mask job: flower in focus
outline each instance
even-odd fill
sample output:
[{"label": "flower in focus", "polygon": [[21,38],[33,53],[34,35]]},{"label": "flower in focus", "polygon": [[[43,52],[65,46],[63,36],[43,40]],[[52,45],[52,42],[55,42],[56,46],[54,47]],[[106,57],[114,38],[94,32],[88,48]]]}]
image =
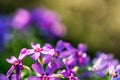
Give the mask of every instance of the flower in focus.
[{"label": "flower in focus", "polygon": [[87,51],[87,46],[86,45],[81,43],[78,45],[78,49],[74,48],[70,43],[65,42],[64,44],[66,49],[67,49],[69,53],[71,53],[70,57],[68,58],[69,60],[67,63],[71,66],[75,66],[73,65],[80,66],[87,66],[88,65],[90,60],[89,56],[87,56],[86,49]]},{"label": "flower in focus", "polygon": [[12,56],[11,57],[10,59],[6,59],[8,63],[12,64],[11,68],[9,69],[7,73],[7,77],[8,77],[12,74],[13,70],[16,70],[16,79],[19,80],[20,80],[20,71],[21,71],[23,67],[22,60],[23,59],[28,55],[27,53],[27,49],[25,48],[24,47],[21,51],[19,56],[18,59],[16,57]]},{"label": "flower in focus", "polygon": [[94,59],[93,63],[94,65],[93,64],[92,70],[98,75],[102,77],[105,77],[106,74],[108,69],[108,63],[113,63],[111,64],[117,65],[118,63],[118,61],[114,59],[112,54],[107,54],[109,55],[102,53],[100,53],[98,57],[99,58]]},{"label": "flower in focus", "polygon": [[65,59],[63,59],[64,65],[65,63],[66,70],[62,70],[61,73],[64,77],[65,78],[69,78],[69,80],[79,80],[76,76],[75,78],[75,74],[74,70],[70,69],[68,65],[69,64],[67,64]]},{"label": "flower in focus", "polygon": [[46,46],[44,46],[41,48],[40,44],[37,44],[31,43],[31,45],[33,49],[30,49],[29,55],[30,54],[32,54],[32,56],[31,56],[33,60],[37,61],[36,60],[41,56],[41,53],[45,54],[49,54],[54,52],[54,49],[52,49]]},{"label": "flower in focus", "polygon": [[120,80],[120,65],[118,65],[116,66],[110,63],[109,66],[109,73],[111,77],[111,80]]},{"label": "flower in focus", "polygon": [[19,30],[24,28],[30,21],[31,17],[30,13],[26,10],[24,9],[18,9],[16,12],[16,13],[13,18],[11,24],[12,27]]},{"label": "flower in focus", "polygon": [[30,80],[55,80],[53,76],[52,75],[56,68],[56,65],[51,63],[48,63],[47,68],[46,66],[46,71],[44,71],[44,69],[40,63],[38,62],[34,63],[36,64],[32,64],[32,69],[40,75],[41,76],[32,76],[27,79]]},{"label": "flower in focus", "polygon": [[32,19],[37,25],[41,30],[43,33],[45,35],[51,38],[57,37],[61,37],[65,35],[66,31],[66,29],[62,22],[61,23],[61,19],[60,16],[56,13],[50,10],[43,8],[38,8],[32,11],[32,18],[34,19]]},{"label": "flower in focus", "polygon": [[[51,61],[55,63],[56,63],[57,67],[57,68],[61,68],[62,66],[62,62],[61,58],[65,57],[63,55],[62,57],[62,52],[64,48],[64,42],[61,40],[60,39],[57,43],[56,48],[54,50],[53,54],[49,53],[49,54],[44,56],[43,58],[43,62],[46,63],[50,62]],[[49,45],[50,47],[50,44]],[[52,47],[52,46],[51,45],[51,47]]]}]

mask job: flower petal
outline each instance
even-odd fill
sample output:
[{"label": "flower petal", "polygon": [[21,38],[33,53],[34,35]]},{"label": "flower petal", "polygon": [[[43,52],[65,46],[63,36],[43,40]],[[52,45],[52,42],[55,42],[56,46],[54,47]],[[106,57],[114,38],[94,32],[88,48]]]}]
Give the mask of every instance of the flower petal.
[{"label": "flower petal", "polygon": [[31,45],[33,49],[40,48],[41,48],[40,44],[37,44],[31,43]]},{"label": "flower petal", "polygon": [[12,64],[17,60],[16,57],[12,56],[11,55],[10,59],[6,59],[7,62],[11,64]]},{"label": "flower petal", "polygon": [[51,44],[47,43],[41,48],[46,49],[52,49],[53,48]]},{"label": "flower petal", "polygon": [[115,70],[115,66],[113,64],[109,63],[109,74],[111,75]]},{"label": "flower petal", "polygon": [[86,52],[87,48],[87,45],[82,43],[79,43],[78,45],[78,49],[83,52]]},{"label": "flower petal", "polygon": [[57,65],[54,63],[50,62],[49,64],[48,62],[48,65],[46,69],[46,74],[47,72],[50,76],[55,70]]},{"label": "flower petal", "polygon": [[36,64],[32,64],[32,69],[36,72],[40,74],[44,74],[44,70],[42,66],[39,62],[34,63]]},{"label": "flower petal", "polygon": [[70,43],[66,42],[64,42],[64,44],[65,48],[73,53],[77,51],[78,50],[74,48]]},{"label": "flower petal", "polygon": [[32,76],[27,79],[29,80],[41,80],[40,77]]},{"label": "flower petal", "polygon": [[20,60],[21,60],[27,56],[28,55],[27,52],[28,52],[26,48],[23,48],[20,52],[20,54],[18,58]]},{"label": "flower petal", "polygon": [[77,61],[77,58],[73,57],[71,57],[70,59],[69,57],[69,61],[68,59],[66,63],[68,63],[66,64],[72,66],[76,65]]},{"label": "flower petal", "polygon": [[96,75],[103,77],[105,77],[105,74],[103,72],[99,71],[94,71]]},{"label": "flower petal", "polygon": [[42,51],[40,52],[44,54],[54,55],[55,52],[54,49],[49,49],[45,50],[45,49]]},{"label": "flower petal", "polygon": [[44,63],[48,63],[52,60],[52,56],[50,55],[46,55],[42,58]]},{"label": "flower petal", "polygon": [[62,80],[59,78],[51,77],[48,79],[53,80]]},{"label": "flower petal", "polygon": [[65,78],[68,78],[70,76],[68,72],[66,70],[62,70],[61,73]]},{"label": "flower petal", "polygon": [[62,40],[59,40],[57,43],[55,50],[56,51],[61,52],[64,48],[64,44]]},{"label": "flower petal", "polygon": [[11,78],[13,80],[18,80],[16,78],[16,74],[13,74]]},{"label": "flower petal", "polygon": [[40,53],[38,52],[36,53],[35,53],[31,56],[34,61],[35,59],[35,61],[40,57]]},{"label": "flower petal", "polygon": [[65,51],[61,52],[61,53],[59,57],[62,58],[66,58],[70,56],[71,55],[72,55],[70,51]]},{"label": "flower petal", "polygon": [[57,66],[57,68],[61,68],[62,66],[62,62],[58,57],[55,62]]},{"label": "flower petal", "polygon": [[1,74],[0,75],[0,80],[9,80],[5,75]]},{"label": "flower petal", "polygon": [[9,69],[7,73],[7,77],[9,77],[12,73],[15,68],[13,64],[10,69]]}]

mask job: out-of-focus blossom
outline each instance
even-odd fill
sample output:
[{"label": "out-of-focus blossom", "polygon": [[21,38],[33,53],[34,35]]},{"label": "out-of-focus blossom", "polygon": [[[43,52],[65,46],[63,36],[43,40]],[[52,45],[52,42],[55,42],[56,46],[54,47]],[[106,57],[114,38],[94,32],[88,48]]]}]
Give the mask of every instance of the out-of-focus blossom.
[{"label": "out-of-focus blossom", "polygon": [[45,35],[52,38],[55,37],[60,37],[64,36],[66,32],[66,28],[61,21],[61,20],[60,16],[56,13],[52,11],[45,8],[38,8],[32,11],[32,19],[37,25],[41,30],[43,33]]},{"label": "out-of-focus blossom", "polygon": [[46,70],[45,72],[44,69],[40,63],[38,62],[34,63],[36,64],[32,64],[32,69],[40,75],[41,76],[32,76],[27,79],[30,80],[56,80],[52,78],[54,78],[52,75],[56,68],[56,65],[51,63],[48,63],[48,67],[47,65]]},{"label": "out-of-focus blossom", "polygon": [[46,46],[41,47],[40,44],[37,44],[31,43],[31,45],[33,49],[28,49],[31,51],[28,53],[33,55],[31,56],[33,60],[37,61],[36,60],[41,56],[41,53],[46,54],[52,54],[54,51],[54,49],[49,48]]},{"label": "out-of-focus blossom", "polygon": [[13,70],[16,70],[16,78],[17,80],[21,80],[20,74],[20,70],[21,71],[23,67],[22,60],[23,59],[28,55],[27,53],[27,49],[25,48],[24,47],[21,51],[19,56],[18,59],[16,57],[12,56],[11,57],[10,59],[6,59],[8,63],[12,64],[11,68],[9,69],[7,73],[7,77],[8,77],[12,74]]},{"label": "out-of-focus blossom", "polygon": [[116,66],[110,63],[109,66],[109,73],[111,77],[111,80],[120,80],[120,65],[118,65]]},{"label": "out-of-focus blossom", "polygon": [[0,80],[9,80],[6,75],[0,74]]},{"label": "out-of-focus blossom", "polygon": [[0,51],[2,51],[4,47],[5,41],[5,36],[6,36],[9,23],[9,21],[6,17],[2,16],[0,16]]},{"label": "out-of-focus blossom", "polygon": [[31,16],[29,12],[27,10],[23,9],[19,8],[21,9],[18,9],[13,17],[12,21],[11,22],[11,26],[14,28],[19,30],[22,29],[27,26],[27,25],[30,21],[31,20]]},{"label": "out-of-focus blossom", "polygon": [[119,62],[115,59],[114,59],[112,54],[108,54],[108,55],[104,53],[100,53],[98,57],[99,58],[94,59],[93,64],[94,64],[92,68],[93,71],[98,75],[102,77],[106,77],[105,76],[108,70],[108,63],[110,63],[114,65],[117,65],[118,63]]},{"label": "out-of-focus blossom", "polygon": [[64,64],[66,68],[66,70],[62,70],[61,73],[64,77],[65,78],[69,78],[69,80],[79,80],[76,76],[75,78],[75,74],[74,70],[70,69],[68,65],[69,64],[67,64],[65,59],[63,59]]},{"label": "out-of-focus blossom", "polygon": [[81,44],[81,42],[78,46],[78,49],[74,48],[70,43],[65,42],[64,44],[66,49],[71,53],[71,55],[68,59],[70,60],[67,62],[70,66],[78,65],[76,66],[87,66],[89,64],[90,60],[89,55],[88,57],[86,52],[87,46],[85,44]]}]

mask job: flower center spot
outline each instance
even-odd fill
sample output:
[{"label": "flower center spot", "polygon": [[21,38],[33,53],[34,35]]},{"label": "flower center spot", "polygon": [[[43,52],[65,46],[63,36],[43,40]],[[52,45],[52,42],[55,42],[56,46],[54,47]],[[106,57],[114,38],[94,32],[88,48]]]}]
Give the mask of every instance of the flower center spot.
[{"label": "flower center spot", "polygon": [[35,52],[39,52],[43,50],[41,48],[37,48],[36,47]]}]

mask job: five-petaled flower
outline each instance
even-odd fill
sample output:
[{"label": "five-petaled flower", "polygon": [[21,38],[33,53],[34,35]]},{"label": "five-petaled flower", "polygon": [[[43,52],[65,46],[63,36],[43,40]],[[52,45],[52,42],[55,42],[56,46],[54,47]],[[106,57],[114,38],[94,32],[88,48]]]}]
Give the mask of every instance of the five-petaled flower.
[{"label": "five-petaled flower", "polygon": [[21,51],[19,56],[18,59],[15,57],[13,56],[12,55],[10,59],[6,59],[8,63],[12,64],[11,68],[9,69],[7,73],[7,77],[8,77],[12,74],[13,70],[16,70],[16,79],[18,80],[22,79],[20,77],[20,72],[23,68],[22,59],[24,59],[28,54],[27,55],[28,52],[26,48],[23,48]]},{"label": "five-petaled flower", "polygon": [[112,54],[108,54],[108,55],[104,53],[99,53],[101,54],[97,57],[99,58],[94,59],[94,63],[93,61],[94,64],[92,68],[92,69],[95,73],[96,74],[102,77],[105,77],[108,70],[108,63],[113,63],[111,64],[117,65],[118,63],[119,62],[115,59],[114,59]]},{"label": "five-petaled flower", "polygon": [[86,45],[81,43],[78,45],[78,49],[74,48],[70,43],[66,42],[64,44],[66,49],[68,50],[68,53],[71,53],[68,63],[68,65],[72,66],[76,66],[74,65],[79,66],[87,66],[89,63],[90,59],[86,52],[87,48],[87,46]]},{"label": "five-petaled flower", "polygon": [[[57,65],[57,68],[61,68],[62,66],[62,60],[61,59],[65,56],[61,54],[64,54],[62,52],[64,48],[64,42],[61,40],[60,39],[57,43],[56,48],[55,48],[53,53],[51,54],[50,52],[49,54],[44,56],[43,58],[43,62],[46,63],[50,62],[51,61]],[[50,45],[52,49],[52,46],[49,44],[46,45],[50,47]]]},{"label": "five-petaled flower", "polygon": [[115,66],[114,64],[109,63],[109,73],[111,77],[111,80],[120,80],[120,65]]},{"label": "five-petaled flower", "polygon": [[54,49],[52,49],[46,46],[46,45],[42,47],[41,48],[40,44],[37,44],[31,43],[31,45],[33,49],[29,49],[30,53],[29,51],[29,55],[32,54],[32,56],[31,56],[33,60],[37,61],[36,60],[41,56],[41,53],[46,54],[50,54],[54,52]]},{"label": "five-petaled flower", "polygon": [[62,70],[61,73],[65,78],[69,78],[69,80],[80,80],[76,77],[75,76],[75,71],[72,69],[70,69],[66,61],[68,60],[63,59],[64,65],[65,63],[66,70]]},{"label": "five-petaled flower", "polygon": [[46,71],[44,71],[44,69],[40,63],[38,62],[34,63],[36,64],[32,64],[32,69],[40,75],[41,76],[32,76],[27,79],[30,80],[55,80],[55,76],[54,78],[52,74],[53,74],[53,73],[56,69],[56,64],[50,63],[52,62],[48,63],[48,64],[46,68]]}]

